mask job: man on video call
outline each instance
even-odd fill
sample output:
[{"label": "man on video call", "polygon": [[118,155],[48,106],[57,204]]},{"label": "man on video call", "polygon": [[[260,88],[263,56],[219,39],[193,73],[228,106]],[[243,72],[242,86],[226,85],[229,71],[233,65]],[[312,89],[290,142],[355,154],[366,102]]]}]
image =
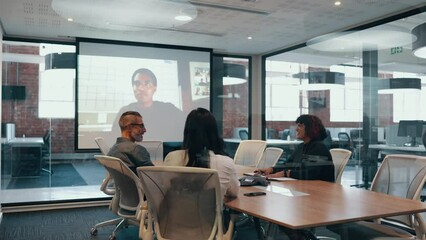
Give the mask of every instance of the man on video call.
[{"label": "man on video call", "polygon": [[144,68],[140,68],[135,71],[132,76],[131,81],[134,95],[137,101],[121,108],[118,113],[113,125],[112,132],[115,133],[119,132],[118,120],[122,113],[129,111],[138,111],[144,118],[144,122],[149,130],[145,135],[145,139],[150,140],[175,141],[182,141],[182,138],[185,115],[182,111],[171,103],[166,102],[154,101],[153,96],[157,90],[157,79],[155,75],[151,70]]}]

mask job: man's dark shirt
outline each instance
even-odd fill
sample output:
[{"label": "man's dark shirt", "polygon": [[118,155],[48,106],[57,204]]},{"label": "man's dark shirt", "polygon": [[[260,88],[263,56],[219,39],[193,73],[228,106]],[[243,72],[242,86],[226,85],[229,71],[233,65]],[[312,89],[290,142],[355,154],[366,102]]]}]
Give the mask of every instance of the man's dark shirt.
[{"label": "man's dark shirt", "polygon": [[132,171],[136,173],[136,168],[140,166],[154,166],[150,159],[150,155],[146,148],[129,140],[128,138],[119,137],[114,145],[113,145],[108,154],[110,156],[115,157],[120,159],[127,164]]}]

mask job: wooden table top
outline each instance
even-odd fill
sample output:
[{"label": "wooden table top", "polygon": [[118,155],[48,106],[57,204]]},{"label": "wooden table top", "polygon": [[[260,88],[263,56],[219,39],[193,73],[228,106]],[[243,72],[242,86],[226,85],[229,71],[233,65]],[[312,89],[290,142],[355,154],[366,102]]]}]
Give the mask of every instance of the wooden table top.
[{"label": "wooden table top", "polygon": [[[239,197],[224,204],[230,208],[288,228],[297,229],[315,227],[376,218],[380,217],[400,215],[426,211],[426,204],[422,202],[399,198],[358,188],[350,187],[345,187],[338,184],[321,181],[312,181],[299,180],[295,181],[271,182],[272,188],[276,188],[284,192],[288,195],[267,191],[265,187],[240,187]],[[265,191],[266,195],[260,196],[248,197],[243,195],[245,192]],[[290,196],[293,192],[301,196]]]}]

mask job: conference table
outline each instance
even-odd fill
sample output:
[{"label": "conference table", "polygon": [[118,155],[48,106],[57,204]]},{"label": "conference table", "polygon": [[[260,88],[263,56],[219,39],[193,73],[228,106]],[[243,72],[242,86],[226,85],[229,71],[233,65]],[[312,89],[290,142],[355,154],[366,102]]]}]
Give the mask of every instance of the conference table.
[{"label": "conference table", "polygon": [[[225,205],[229,208],[241,213],[245,213],[259,219],[291,229],[308,229],[310,228],[377,218],[382,217],[411,214],[426,211],[426,203],[396,197],[363,189],[350,187],[344,187],[339,184],[322,181],[312,180],[293,180],[291,181],[274,181],[267,187],[260,186],[240,187],[238,198],[226,202]],[[267,195],[249,197],[244,195],[246,193],[263,191]],[[315,240],[315,235],[311,237]]]}]

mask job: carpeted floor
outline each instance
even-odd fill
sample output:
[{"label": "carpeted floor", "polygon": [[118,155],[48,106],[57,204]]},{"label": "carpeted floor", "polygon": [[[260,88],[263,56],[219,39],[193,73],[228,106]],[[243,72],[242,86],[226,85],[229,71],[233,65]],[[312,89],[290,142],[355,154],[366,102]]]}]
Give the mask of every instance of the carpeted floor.
[{"label": "carpeted floor", "polygon": [[[90,236],[90,230],[93,225],[99,222],[115,218],[117,217],[106,207],[91,207],[87,208],[68,209],[58,210],[40,211],[36,212],[10,213],[3,214],[3,219],[0,226],[0,239],[9,240],[82,240],[86,239],[99,240],[107,240],[114,227],[110,226],[98,229],[98,236]],[[117,240],[132,239],[138,240],[138,228],[134,227],[130,227],[122,231],[117,234]]]},{"label": "carpeted floor", "polygon": [[46,172],[41,172],[40,176],[30,177],[16,177],[12,178],[7,186],[7,189],[16,189],[31,188],[52,187],[75,186],[82,186],[87,184],[84,180],[76,170],[71,163],[63,163],[59,164],[52,164],[53,175]]},{"label": "carpeted floor", "polygon": [[[117,217],[106,207],[88,207],[84,208],[65,209],[31,212],[9,213],[3,214],[3,219],[0,225],[0,239],[3,240],[68,240],[107,240],[115,226],[110,226],[99,228],[96,236],[90,236],[90,229],[97,223],[115,218]],[[253,223],[249,223],[242,226],[237,226],[234,240],[254,240],[258,239]],[[115,240],[138,240],[138,227],[131,226],[118,232]],[[323,229],[318,229],[317,233],[321,236],[330,236],[339,239],[335,234],[329,235],[330,232]],[[278,234],[273,237],[274,240],[289,240],[284,234]],[[260,223],[266,228],[265,222]]]},{"label": "carpeted floor", "polygon": [[[87,208],[67,209],[20,213],[9,213],[3,214],[3,219],[0,225],[0,239],[9,240],[83,240],[87,239],[94,240],[107,240],[114,228],[111,226],[99,228],[97,236],[90,236],[90,230],[93,225],[99,222],[115,218],[116,216],[109,211],[107,207],[89,207]],[[250,224],[240,228],[236,236],[236,240],[246,240],[257,239],[255,230]],[[138,240],[138,228],[132,226],[117,233],[117,240]]]}]

